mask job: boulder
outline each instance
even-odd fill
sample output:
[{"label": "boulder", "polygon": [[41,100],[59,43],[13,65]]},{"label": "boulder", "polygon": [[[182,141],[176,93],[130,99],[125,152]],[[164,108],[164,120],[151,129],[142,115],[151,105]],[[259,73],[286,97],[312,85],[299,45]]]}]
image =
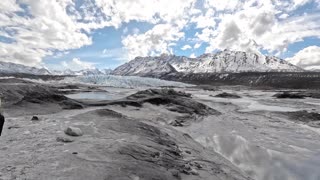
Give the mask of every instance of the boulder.
[{"label": "boulder", "polygon": [[69,100],[64,100],[59,103],[62,108],[65,109],[71,110],[74,109],[83,109],[84,107],[84,105],[79,102],[78,102],[74,100],[68,99]]},{"label": "boulder", "polygon": [[65,134],[69,135],[70,136],[82,136],[83,134],[82,130],[81,129],[76,127],[70,127],[72,126],[68,127],[64,130]]},{"label": "boulder", "polygon": [[61,136],[57,137],[56,140],[58,142],[69,143],[75,141],[69,137]]},{"label": "boulder", "polygon": [[289,92],[281,92],[283,93],[278,93],[273,96],[274,97],[282,99],[283,98],[298,99],[304,99],[306,96],[302,94]]},{"label": "boulder", "polygon": [[33,116],[31,119],[31,121],[39,121],[40,120],[38,116]]},{"label": "boulder", "polygon": [[222,93],[217,95],[214,97],[227,98],[233,98],[234,99],[241,98],[239,95],[235,94],[233,94],[224,92]]}]

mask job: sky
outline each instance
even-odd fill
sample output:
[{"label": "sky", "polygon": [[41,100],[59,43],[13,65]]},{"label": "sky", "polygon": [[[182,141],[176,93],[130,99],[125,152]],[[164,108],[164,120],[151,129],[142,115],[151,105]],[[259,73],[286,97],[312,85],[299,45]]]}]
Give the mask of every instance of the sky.
[{"label": "sky", "polygon": [[10,62],[39,67],[45,67],[52,70],[60,70],[69,69],[74,70],[98,68],[114,68],[139,56],[156,56],[164,53],[192,57],[196,57],[204,53],[212,53],[226,49],[259,53],[277,56],[303,68],[310,69],[320,69],[320,0],[182,0],[0,0],[0,61]]}]

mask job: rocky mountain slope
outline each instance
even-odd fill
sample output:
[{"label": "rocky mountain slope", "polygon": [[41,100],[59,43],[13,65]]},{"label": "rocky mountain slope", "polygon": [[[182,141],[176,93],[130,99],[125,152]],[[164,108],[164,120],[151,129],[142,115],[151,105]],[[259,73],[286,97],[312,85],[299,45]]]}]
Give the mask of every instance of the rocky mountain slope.
[{"label": "rocky mountain slope", "polygon": [[18,64],[7,62],[0,62],[0,73],[4,74],[21,73],[28,74],[43,75],[47,75],[51,73],[46,69],[44,68],[38,68],[26,66]]},{"label": "rocky mountain slope", "polygon": [[252,53],[237,51],[233,51],[226,50],[213,54],[205,54],[196,58],[190,58],[182,56],[168,55],[163,55],[156,57],[138,57],[131,61],[115,69],[112,73],[116,75],[132,75],[147,76],[151,75],[155,76],[160,75],[177,72],[186,73],[223,73],[228,72],[228,73],[251,72],[300,72],[304,71],[303,69],[293,65],[283,60],[276,57],[271,57]]},{"label": "rocky mountain slope", "polygon": [[254,87],[267,88],[265,87],[274,88],[283,88],[306,89],[320,89],[320,72],[243,72],[241,73],[175,73],[167,74],[163,75],[159,78],[172,81],[176,81],[193,84],[203,85],[203,84],[220,86],[221,85],[241,85]]},{"label": "rocky mountain slope", "polygon": [[70,70],[72,69],[68,69],[61,71],[55,71],[57,70],[51,71],[45,68],[39,68],[26,66],[24,65],[7,62],[0,62],[0,74],[4,75],[7,74],[22,74],[41,75],[104,75],[112,73],[110,69],[101,69],[101,70],[96,68],[92,69],[84,69],[76,71]]}]

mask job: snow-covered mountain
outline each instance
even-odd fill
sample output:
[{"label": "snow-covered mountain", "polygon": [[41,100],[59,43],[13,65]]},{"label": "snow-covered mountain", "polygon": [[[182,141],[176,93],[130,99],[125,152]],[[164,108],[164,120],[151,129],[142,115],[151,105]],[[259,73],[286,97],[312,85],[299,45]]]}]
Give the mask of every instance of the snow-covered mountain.
[{"label": "snow-covered mountain", "polygon": [[304,71],[303,69],[293,65],[284,60],[280,59],[276,57],[264,56],[264,55],[246,52],[225,50],[214,54],[205,54],[196,58],[190,58],[182,56],[166,55],[165,54],[157,57],[138,57],[131,61],[115,69],[111,74],[120,75],[154,75],[165,74],[174,72],[195,73],[222,73],[229,72],[227,73],[250,72],[299,72]]},{"label": "snow-covered mountain", "polygon": [[100,70],[96,68],[94,69],[85,69],[76,71],[70,70],[72,69],[67,69],[63,71],[52,71],[51,74],[56,75],[74,75],[78,76],[89,75],[107,75],[111,73],[113,71],[110,69],[104,69]]},{"label": "snow-covered mountain", "polygon": [[73,71],[69,69],[62,71],[50,71],[44,68],[38,68],[5,62],[0,62],[0,73],[10,74],[15,73],[20,73],[40,75],[101,75],[111,74],[116,75],[124,75],[151,76],[155,77],[161,75],[178,72],[189,73],[227,73],[250,72],[299,72],[304,71],[303,69],[293,65],[286,61],[276,57],[264,56],[264,55],[246,52],[225,50],[214,54],[205,54],[195,58],[190,58],[182,56],[168,55],[164,54],[157,57],[138,57],[131,61],[119,67],[112,71],[109,69],[85,69],[77,71]]},{"label": "snow-covered mountain", "polygon": [[68,69],[62,71],[58,71],[54,70],[51,71],[45,68],[39,68],[26,66],[24,65],[7,62],[0,62],[0,74],[12,74],[21,73],[25,74],[42,75],[81,75],[79,76],[88,75],[107,75],[111,73],[113,71],[110,69],[102,69],[100,70],[96,68],[94,69],[86,69],[75,71]]},{"label": "snow-covered mountain", "polygon": [[77,71],[71,71],[71,73],[69,74],[65,74],[68,75],[82,75],[80,76],[87,75],[103,75],[104,73],[98,69],[96,68],[94,69],[84,69]]},{"label": "snow-covered mountain", "polygon": [[46,69],[44,68],[38,68],[26,66],[24,65],[7,62],[0,62],[0,73],[5,74],[21,73],[28,74],[43,75],[47,75],[51,73]]}]

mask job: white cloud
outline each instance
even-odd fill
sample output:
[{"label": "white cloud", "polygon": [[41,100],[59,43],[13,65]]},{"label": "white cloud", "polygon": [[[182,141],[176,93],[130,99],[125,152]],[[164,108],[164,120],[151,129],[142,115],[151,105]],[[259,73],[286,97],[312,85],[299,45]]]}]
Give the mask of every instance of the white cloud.
[{"label": "white cloud", "polygon": [[[5,29],[0,31],[0,35],[14,40],[12,44],[4,43],[0,43],[0,50],[2,53],[0,56],[0,61],[8,61],[30,65],[35,65],[40,63],[45,56],[52,55],[54,51],[63,51],[80,48],[84,46],[92,44],[91,33],[92,30],[109,26],[113,26],[117,28],[123,23],[132,21],[147,22],[154,24],[160,23],[173,25],[181,29],[186,23],[184,19],[188,17],[187,13],[194,4],[196,0],[177,0],[173,1],[169,0],[123,0],[119,1],[109,0],[84,0],[80,2],[80,7],[72,0],[62,0],[58,1],[44,0],[22,0],[18,1],[14,0],[0,0],[0,28]],[[153,51],[162,51],[165,49],[169,52],[169,47],[164,47],[164,45],[171,45],[171,38],[167,36],[168,39],[164,41],[169,43],[155,45],[156,49]],[[141,33],[135,28],[133,34]],[[23,4],[27,8],[23,9],[19,6]],[[181,36],[181,32],[171,37]],[[160,24],[154,27],[155,30],[159,28]],[[19,14],[25,14],[23,17]],[[123,33],[126,33],[126,28]]]},{"label": "white cloud", "polygon": [[214,16],[215,14],[213,9],[208,9],[206,13],[205,14],[205,15],[194,16],[191,20],[191,22],[196,23],[196,28],[203,28],[212,27],[212,28],[216,26],[216,21],[215,23],[216,17]]},{"label": "white cloud", "polygon": [[293,44],[293,43],[301,41],[307,37],[320,37],[320,14],[312,14],[299,17],[287,18],[287,20],[276,23],[272,28],[271,31],[265,34],[259,39],[258,39],[260,44],[263,45],[263,48],[272,51],[286,51],[289,44]]},{"label": "white cloud", "polygon": [[129,35],[122,40],[122,42],[125,48],[128,52],[129,59],[132,59],[138,56],[158,55],[164,53],[166,53],[171,54],[172,50],[169,46],[176,45],[173,43],[184,37],[184,33],[180,31],[180,28],[176,26],[172,26],[171,24],[159,24],[155,26],[150,30],[145,33],[141,34],[137,34]]},{"label": "white cloud", "polygon": [[72,61],[72,63],[82,68],[83,69],[94,69],[95,67],[94,68],[94,63],[90,63],[88,62],[82,61],[78,58],[73,58]]},{"label": "white cloud", "polygon": [[242,3],[241,1],[231,0],[205,0],[205,3],[206,7],[211,8],[213,8],[219,11],[230,10],[232,11],[237,9]]},{"label": "white cloud", "polygon": [[122,0],[118,1],[110,0],[96,0],[97,7],[101,9],[104,14],[110,19],[111,24],[117,27],[123,22],[128,22],[132,20],[136,20],[142,22],[149,22],[155,24],[161,21],[168,23],[175,21],[179,19],[184,15],[185,11],[191,7],[195,0],[174,0],[176,1],[168,0],[147,0],[149,1],[141,0]]},{"label": "white cloud", "polygon": [[318,46],[310,46],[303,49],[296,53],[293,57],[285,59],[289,62],[300,67],[307,69],[320,69],[320,47]]},{"label": "white cloud", "polygon": [[[70,0],[61,0],[57,1],[51,0],[0,0],[0,36],[10,39],[10,43],[0,42],[0,61],[7,61],[32,65],[40,64],[43,58],[47,56],[58,56],[59,52],[63,52],[87,46],[92,44],[92,32],[96,29],[112,26],[118,28],[123,24],[133,21],[138,22],[146,22],[153,27],[146,31],[142,29],[124,27],[122,41],[123,47],[119,52],[127,54],[121,56],[121,59],[130,59],[138,56],[157,55],[163,53],[173,53],[173,49],[179,41],[185,37],[184,31],[191,27],[195,27],[197,31],[193,37],[187,37],[198,43],[192,48],[197,49],[202,45],[209,44],[205,52],[211,52],[215,50],[228,48],[237,50],[254,51],[266,50],[270,53],[278,54],[287,50],[288,45],[302,40],[307,37],[320,37],[320,14],[306,14],[302,16],[295,15],[294,10],[310,2],[318,3],[320,9],[320,0],[267,0],[263,1],[255,0],[173,0],[84,0],[80,1]],[[106,50],[103,54],[108,54]]]},{"label": "white cloud", "polygon": [[64,68],[65,69],[70,69],[76,71],[84,69],[95,69],[95,63],[88,62],[80,60],[80,58],[74,58],[70,61],[66,62],[67,61],[62,61],[61,64]]},{"label": "white cloud", "polygon": [[193,53],[188,57],[192,58],[196,58],[196,57],[195,53]]},{"label": "white cloud", "polygon": [[243,5],[244,9],[236,10],[232,14],[225,13],[220,16],[221,21],[216,28],[204,28],[201,32],[196,34],[197,40],[209,43],[209,45],[206,49],[206,52],[211,52],[215,50],[232,49],[236,50],[251,51],[257,52],[261,50],[266,50],[270,53],[274,54],[283,52],[287,50],[288,45],[302,40],[307,37],[320,37],[320,14],[306,14],[303,16],[288,17],[283,20],[279,20],[276,18],[279,13],[279,7],[288,7],[284,10],[290,9],[287,4],[280,2],[278,4],[267,1],[256,2],[256,5],[250,6]]},{"label": "white cloud", "polygon": [[0,11],[3,13],[11,13],[16,11],[20,11],[22,10],[16,2],[11,0],[1,0],[0,3]]},{"label": "white cloud", "polygon": [[[69,16],[65,10],[68,6],[73,4],[72,1],[65,0],[63,1],[49,1],[29,0],[13,1],[15,0],[5,0],[5,2],[1,1],[0,9],[5,9],[8,5],[10,10],[1,11],[0,22],[0,27],[4,28],[6,32],[11,32],[10,38],[14,40],[12,43],[0,43],[0,49],[4,52],[0,56],[0,61],[8,61],[32,65],[39,64],[45,56],[53,54],[52,50],[64,51],[66,50],[79,48],[85,45],[91,44],[91,38],[85,34],[81,33],[73,19]],[[16,3],[27,4],[27,9],[16,8],[20,5]],[[23,17],[18,15],[17,11],[21,13],[30,14]]]},{"label": "white cloud", "polygon": [[[135,3],[143,4],[143,9],[140,10],[135,8],[133,11],[137,13],[143,13],[145,9],[153,9],[153,11],[148,13],[153,15],[152,16],[157,23],[153,28],[144,33],[136,32],[132,35],[128,35],[122,39],[122,43],[127,51],[129,59],[132,59],[138,56],[159,55],[163,53],[172,54],[173,50],[172,47],[176,46],[176,42],[180,39],[184,37],[184,32],[182,31],[188,23],[192,14],[197,14],[198,12],[194,10],[194,4],[197,0],[179,0],[173,1],[169,0],[157,1],[140,1],[139,0]],[[151,16],[144,16],[141,20],[146,19]],[[127,9],[123,10],[127,12]]]},{"label": "white cloud", "polygon": [[311,0],[293,0],[293,8],[297,8],[306,4],[307,3],[313,1]]},{"label": "white cloud", "polygon": [[193,48],[196,49],[200,48],[201,44],[202,43],[196,43]]},{"label": "white cloud", "polygon": [[185,45],[180,49],[183,50],[191,49],[193,48],[189,45]]},{"label": "white cloud", "polygon": [[60,51],[62,52],[57,52],[52,56],[55,58],[59,58],[65,55],[71,53],[68,51]]},{"label": "white cloud", "polygon": [[203,42],[213,43],[212,41],[214,37],[216,37],[218,35],[218,31],[215,30],[211,28],[204,28],[206,29],[202,29],[201,33],[197,32],[195,35],[195,37],[196,37],[198,41]]},{"label": "white cloud", "polygon": [[289,17],[289,15],[285,13],[283,15],[282,13],[279,17],[279,19],[287,19],[285,18]]},{"label": "white cloud", "polygon": [[[127,61],[129,60],[127,51],[123,48],[115,48],[113,49],[104,49],[101,56],[99,57],[103,58],[107,58],[119,61]],[[91,55],[94,56],[94,54]]]},{"label": "white cloud", "polygon": [[211,44],[207,48],[207,52],[210,52],[216,49],[231,49],[247,51],[257,51],[259,39],[266,33],[270,33],[272,28],[275,23],[275,10],[264,7],[266,9],[262,9],[254,7],[252,7],[242,10],[234,14],[227,14],[222,17],[222,21],[215,32],[217,35],[213,33],[213,37],[209,38],[206,41]]}]

